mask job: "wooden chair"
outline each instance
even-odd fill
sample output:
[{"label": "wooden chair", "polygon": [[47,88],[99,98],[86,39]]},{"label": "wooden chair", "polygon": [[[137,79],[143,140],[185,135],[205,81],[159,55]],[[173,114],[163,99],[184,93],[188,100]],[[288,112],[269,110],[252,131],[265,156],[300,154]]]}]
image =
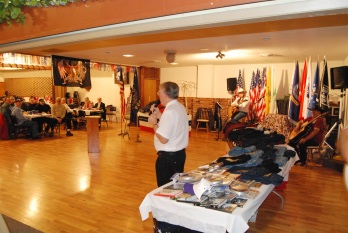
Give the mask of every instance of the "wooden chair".
[{"label": "wooden chair", "polygon": [[200,114],[197,120],[196,131],[198,131],[200,129],[204,129],[208,132],[210,131],[209,128],[209,117],[208,110],[207,108],[204,108],[200,109]]}]

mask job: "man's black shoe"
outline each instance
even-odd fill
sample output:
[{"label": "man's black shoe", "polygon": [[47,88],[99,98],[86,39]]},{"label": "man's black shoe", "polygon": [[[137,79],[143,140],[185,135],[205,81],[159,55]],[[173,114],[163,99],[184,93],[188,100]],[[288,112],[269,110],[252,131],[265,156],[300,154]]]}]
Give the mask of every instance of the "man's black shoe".
[{"label": "man's black shoe", "polygon": [[73,136],[73,134],[69,131],[67,131],[66,136]]},{"label": "man's black shoe", "polygon": [[49,134],[49,137],[53,137],[54,134],[52,130]]},{"label": "man's black shoe", "polygon": [[302,162],[299,160],[297,160],[294,165],[296,165]]}]

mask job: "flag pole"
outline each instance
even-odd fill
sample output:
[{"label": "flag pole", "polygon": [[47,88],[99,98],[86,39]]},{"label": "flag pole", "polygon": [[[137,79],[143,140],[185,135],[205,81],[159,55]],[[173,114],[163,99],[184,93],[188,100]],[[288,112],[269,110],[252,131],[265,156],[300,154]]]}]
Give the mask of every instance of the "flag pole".
[{"label": "flag pole", "polygon": [[136,120],[137,134],[137,136],[135,142],[139,142],[138,143],[142,142],[140,139],[140,137],[139,130],[140,132],[139,128],[139,124],[138,115],[137,113]]}]

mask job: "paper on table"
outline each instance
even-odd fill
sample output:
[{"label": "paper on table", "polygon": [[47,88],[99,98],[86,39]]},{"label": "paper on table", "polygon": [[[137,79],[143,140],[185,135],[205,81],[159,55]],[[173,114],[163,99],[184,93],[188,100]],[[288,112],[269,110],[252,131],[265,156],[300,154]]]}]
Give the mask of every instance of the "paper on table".
[{"label": "paper on table", "polygon": [[85,110],[85,113],[86,115],[90,115],[90,110]]},{"label": "paper on table", "polygon": [[195,194],[198,198],[201,198],[202,194],[206,191],[211,189],[212,187],[212,186],[209,181],[203,178],[199,182],[193,185],[193,189]]}]

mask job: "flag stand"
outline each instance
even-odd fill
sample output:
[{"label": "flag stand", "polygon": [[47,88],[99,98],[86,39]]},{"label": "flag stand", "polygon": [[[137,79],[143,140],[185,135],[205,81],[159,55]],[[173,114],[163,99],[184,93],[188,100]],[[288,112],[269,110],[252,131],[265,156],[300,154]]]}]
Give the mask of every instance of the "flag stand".
[{"label": "flag stand", "polygon": [[137,136],[135,142],[139,142],[138,143],[142,142],[140,139],[139,130],[140,132],[139,128],[139,124],[138,115],[137,113],[136,121],[137,121],[136,125],[137,129]]},{"label": "flag stand", "polygon": [[343,110],[344,112],[343,105],[343,98],[345,95],[345,89],[343,88],[341,89],[340,100],[339,117],[337,122],[332,126],[326,134],[324,139],[324,143],[329,147],[330,147],[330,149],[334,150],[334,149],[326,140],[330,135],[332,131],[336,128],[337,125],[338,129],[338,138],[340,134],[341,123],[342,124],[343,124],[342,115]]}]

